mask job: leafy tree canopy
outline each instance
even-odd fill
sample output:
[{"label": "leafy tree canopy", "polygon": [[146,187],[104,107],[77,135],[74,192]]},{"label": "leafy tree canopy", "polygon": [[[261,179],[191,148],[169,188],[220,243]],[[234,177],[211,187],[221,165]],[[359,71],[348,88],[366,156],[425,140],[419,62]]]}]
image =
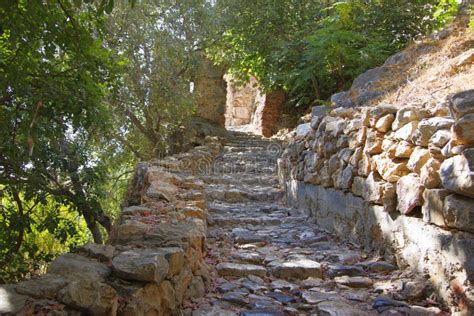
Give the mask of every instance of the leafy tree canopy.
[{"label": "leafy tree canopy", "polygon": [[226,64],[233,75],[242,80],[247,80],[250,75],[257,77],[265,89],[269,90],[282,88],[288,92],[295,105],[307,105],[316,100],[325,99],[338,90],[347,88],[356,75],[379,64],[398,49],[417,37],[446,24],[456,11],[458,3],[454,0],[419,0],[415,1],[383,0],[372,1],[358,0],[334,1],[291,0],[273,1],[269,0],[251,1],[219,0],[215,10],[217,25],[214,35],[217,39],[206,50],[216,63]]}]

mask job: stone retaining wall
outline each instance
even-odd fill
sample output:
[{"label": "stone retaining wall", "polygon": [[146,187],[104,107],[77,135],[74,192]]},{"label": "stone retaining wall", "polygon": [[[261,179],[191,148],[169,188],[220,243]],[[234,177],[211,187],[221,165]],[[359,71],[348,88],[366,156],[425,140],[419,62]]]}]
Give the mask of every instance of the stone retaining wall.
[{"label": "stone retaining wall", "polygon": [[204,194],[204,183],[193,176],[196,172],[206,171],[221,149],[220,139],[207,137],[205,145],[197,147],[188,152],[163,159],[139,164],[119,221],[114,227],[107,245],[88,244],[74,251],[60,256],[49,266],[48,273],[38,278],[11,285],[1,285],[0,290],[0,314],[19,314],[30,315],[54,313],[54,315],[178,315],[184,302],[190,298],[202,296],[209,281],[209,272],[204,260],[207,209]]},{"label": "stone retaining wall", "polygon": [[309,213],[318,224],[342,236],[351,238],[369,248],[377,249],[390,258],[394,256],[400,265],[407,265],[423,273],[428,273],[443,299],[457,310],[472,312],[474,295],[472,285],[474,274],[474,150],[474,89],[451,96],[449,103],[430,110],[415,107],[397,108],[384,104],[373,107],[349,108],[336,108],[328,112],[326,107],[314,107],[311,123],[299,125],[292,140],[279,161],[279,173],[286,190],[288,201]]}]

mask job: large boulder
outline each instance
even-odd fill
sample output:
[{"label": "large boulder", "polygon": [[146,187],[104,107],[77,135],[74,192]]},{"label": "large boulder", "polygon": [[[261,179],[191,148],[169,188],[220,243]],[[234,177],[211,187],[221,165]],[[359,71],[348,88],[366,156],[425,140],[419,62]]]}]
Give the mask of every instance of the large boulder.
[{"label": "large boulder", "polygon": [[332,95],[330,99],[331,103],[333,107],[337,107],[350,108],[355,106],[350,97],[348,92],[347,91],[343,91]]},{"label": "large boulder", "polygon": [[150,282],[154,282],[159,283],[168,275],[169,267],[168,261],[167,261],[163,252],[157,252],[146,249],[136,249],[132,250],[126,251],[113,258],[112,265],[115,274],[120,278],[128,280]]},{"label": "large boulder", "polygon": [[451,115],[454,119],[459,119],[465,115],[470,113],[474,113],[474,89],[470,89],[472,90],[468,90],[461,92],[457,93],[450,97],[449,104]]},{"label": "large boulder", "polygon": [[465,115],[461,118],[453,125],[452,130],[452,135],[454,140],[457,144],[466,145],[474,144],[474,113]]},{"label": "large boulder", "polygon": [[382,95],[382,89],[378,87],[378,83],[383,79],[385,75],[389,72],[389,68],[383,66],[375,68],[369,70],[360,75],[354,80],[350,90],[350,94],[352,99],[357,106],[361,106],[370,101],[377,98]]},{"label": "large boulder", "polygon": [[87,277],[93,279],[103,279],[109,276],[111,272],[110,268],[106,265],[102,263],[89,259],[79,255],[70,253],[66,253],[58,257],[53,261],[49,267],[48,272],[53,274],[57,274],[63,276],[67,278],[80,278]]},{"label": "large boulder", "polygon": [[80,310],[88,315],[116,315],[118,306],[118,296],[116,291],[111,286],[93,279],[81,279],[71,283],[60,291],[57,296],[57,299],[61,302],[73,308]]},{"label": "large boulder", "polygon": [[18,293],[31,296],[37,298],[54,298],[57,292],[66,286],[69,282],[62,276],[48,273],[38,278],[28,280],[18,283],[16,290]]},{"label": "large boulder", "polygon": [[445,221],[448,227],[456,228],[457,229],[467,231],[474,233],[474,199],[454,194],[446,197],[445,200],[443,212]]},{"label": "large boulder", "polygon": [[440,173],[441,182],[445,188],[462,195],[468,196],[474,198],[474,147],[463,151],[461,155],[457,155],[446,160],[441,164]]}]

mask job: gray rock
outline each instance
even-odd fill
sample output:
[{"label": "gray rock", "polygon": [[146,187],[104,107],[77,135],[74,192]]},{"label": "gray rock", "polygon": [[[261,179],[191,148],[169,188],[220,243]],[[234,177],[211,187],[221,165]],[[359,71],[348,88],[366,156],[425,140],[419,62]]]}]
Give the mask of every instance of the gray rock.
[{"label": "gray rock", "polygon": [[378,311],[380,313],[384,312],[384,311],[399,307],[409,307],[407,306],[409,305],[404,302],[395,300],[387,296],[380,296],[375,299],[372,307]]},{"label": "gray rock", "polygon": [[434,224],[441,227],[445,227],[445,222],[443,210],[444,208],[444,201],[446,196],[450,194],[449,190],[441,189],[433,189],[429,190],[425,190],[423,194],[423,203],[422,210],[423,218],[424,222]]},{"label": "gray rock", "polygon": [[295,289],[299,288],[299,286],[293,283],[291,283],[285,280],[277,279],[279,280],[276,280],[272,281],[271,286],[274,289],[282,290],[291,291]]},{"label": "gray rock", "polygon": [[474,113],[474,89],[463,91],[455,94],[449,98],[449,104],[451,115],[455,119],[459,119],[465,115],[470,113]]},{"label": "gray rock", "polygon": [[32,279],[18,283],[16,290],[18,293],[31,296],[37,298],[54,298],[57,292],[63,288],[69,283],[63,276],[48,273],[36,279]]},{"label": "gray rock", "polygon": [[373,282],[370,278],[366,277],[357,276],[353,277],[345,276],[341,276],[343,277],[337,277],[334,279],[336,283],[342,285],[354,288],[365,288],[373,286]]},{"label": "gray rock", "polygon": [[445,198],[443,210],[444,220],[447,226],[450,227],[469,232],[474,233],[474,199],[454,194],[448,196]]},{"label": "gray rock", "polygon": [[279,261],[271,262],[269,265],[271,273],[276,277],[285,279],[286,278],[305,279],[309,277],[314,277],[321,278],[322,274],[321,265],[317,262],[312,260],[306,259],[296,259],[283,262]]},{"label": "gray rock", "polygon": [[355,106],[350,97],[348,91],[344,91],[332,95],[330,99],[331,103],[333,107],[337,107],[350,108]]},{"label": "gray rock", "polygon": [[326,116],[328,111],[328,107],[323,105],[321,106],[313,106],[312,109],[311,115],[314,117],[321,117],[321,118]]},{"label": "gray rock", "polygon": [[97,259],[100,261],[104,262],[108,262],[112,259],[114,255],[115,247],[114,247],[110,245],[104,245],[93,243],[89,243],[77,249],[77,253],[83,254],[89,257]]},{"label": "gray rock", "polygon": [[342,298],[335,292],[326,292],[314,290],[310,290],[306,291],[302,291],[301,296],[306,303],[311,304],[317,304],[324,301],[333,300],[339,300]]},{"label": "gray rock", "polygon": [[225,293],[222,297],[223,300],[237,305],[244,306],[248,304],[248,300],[246,299],[246,295],[242,293],[238,292],[227,292],[229,293]]},{"label": "gray rock", "polygon": [[430,138],[429,143],[434,145],[440,148],[442,148],[448,143],[452,136],[450,131],[448,130],[440,130],[435,133],[434,133],[432,137]]},{"label": "gray rock", "polygon": [[61,275],[67,278],[81,278],[102,279],[107,277],[111,274],[111,269],[104,264],[95,261],[79,255],[78,254],[66,253],[56,258],[51,264],[48,269],[48,273],[56,274]]},{"label": "gray rock", "polygon": [[249,264],[227,263],[220,263],[216,266],[217,272],[218,270],[219,275],[224,276],[245,277],[249,275],[254,275],[262,277],[266,276],[266,269],[261,266]]},{"label": "gray rock", "polygon": [[118,306],[118,296],[116,291],[108,285],[104,283],[98,282],[95,280],[86,280],[82,280],[74,281],[60,291],[57,296],[58,301],[75,309],[78,309],[89,315],[116,315]]},{"label": "gray rock", "polygon": [[241,285],[249,290],[253,293],[260,292],[268,289],[267,288],[266,286],[265,286],[252,281],[246,278],[239,282]]},{"label": "gray rock", "polygon": [[235,283],[227,282],[226,282],[217,286],[217,290],[221,293],[224,293],[229,292],[239,287],[239,285]]},{"label": "gray rock", "polygon": [[398,269],[393,264],[383,261],[379,261],[375,262],[371,262],[367,264],[367,267],[369,271],[374,272],[388,272]]},{"label": "gray rock", "polygon": [[125,251],[115,257],[112,261],[112,266],[115,274],[120,278],[128,280],[151,282],[159,283],[167,276],[169,269],[169,265],[163,252],[156,252],[149,249],[135,249],[133,250]]},{"label": "gray rock", "polygon": [[283,304],[287,304],[291,302],[295,301],[295,298],[291,296],[278,292],[271,292],[266,295],[278,301]]},{"label": "gray rock", "polygon": [[304,138],[312,131],[311,124],[309,123],[304,123],[306,124],[302,124],[298,125],[295,131],[296,133],[296,137],[299,138]]},{"label": "gray rock", "polygon": [[440,172],[440,176],[443,186],[447,189],[462,195],[468,196],[474,198],[474,148],[464,150],[462,154],[450,158],[444,161],[441,165]]},{"label": "gray rock", "polygon": [[349,300],[353,301],[364,302],[368,301],[369,297],[370,297],[369,293],[368,293],[364,291],[358,290],[356,291],[345,291],[343,294],[344,297]]},{"label": "gray rock", "polygon": [[419,299],[427,297],[427,291],[429,287],[427,281],[423,279],[418,279],[420,280],[407,281],[409,282],[404,283],[403,287],[400,293],[403,298],[407,300]]},{"label": "gray rock", "polygon": [[376,91],[374,87],[376,82],[380,80],[389,72],[389,68],[383,66],[381,67],[373,68],[360,75],[354,80],[350,90],[351,94],[355,94],[354,103],[358,106],[364,105],[366,103],[380,96],[383,92]]},{"label": "gray rock", "polygon": [[402,51],[400,52],[395,54],[391,56],[385,61],[384,65],[387,66],[393,66],[402,64],[406,63],[410,61],[410,56],[406,51]]},{"label": "gray rock", "polygon": [[416,132],[412,135],[412,142],[419,146],[427,147],[431,138],[437,131],[442,130],[449,129],[455,122],[450,118],[436,117],[424,119],[419,122]]},{"label": "gray rock", "polygon": [[463,116],[463,117],[456,121],[452,128],[452,133],[453,139],[457,144],[464,145],[470,145],[474,144],[474,113],[470,113]]},{"label": "gray rock", "polygon": [[22,309],[29,297],[25,295],[18,294],[15,290],[15,285],[6,284],[2,284],[0,287],[0,314],[16,314]]},{"label": "gray rock", "polygon": [[345,276],[343,275],[350,276],[363,276],[366,274],[362,267],[351,265],[334,265],[336,266],[331,266],[329,271],[330,275],[334,277],[337,276]]}]

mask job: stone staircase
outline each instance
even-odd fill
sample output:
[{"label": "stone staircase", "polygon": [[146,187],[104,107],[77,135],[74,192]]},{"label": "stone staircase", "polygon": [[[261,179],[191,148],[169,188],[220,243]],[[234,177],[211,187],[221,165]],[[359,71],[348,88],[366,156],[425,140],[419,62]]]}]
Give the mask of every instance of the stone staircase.
[{"label": "stone staircase", "polygon": [[311,222],[309,218],[287,207],[283,202],[283,193],[277,177],[277,159],[282,152],[281,144],[256,136],[237,132],[233,132],[221,155],[216,161],[210,173],[200,176],[206,185],[205,191],[209,205],[207,252],[206,262],[211,266],[213,283],[204,298],[193,300],[193,305],[184,310],[193,316],[202,315],[358,315],[438,315],[440,308],[429,305],[424,299],[430,292],[426,280],[402,272],[390,263],[372,257],[351,244],[341,242]]}]

